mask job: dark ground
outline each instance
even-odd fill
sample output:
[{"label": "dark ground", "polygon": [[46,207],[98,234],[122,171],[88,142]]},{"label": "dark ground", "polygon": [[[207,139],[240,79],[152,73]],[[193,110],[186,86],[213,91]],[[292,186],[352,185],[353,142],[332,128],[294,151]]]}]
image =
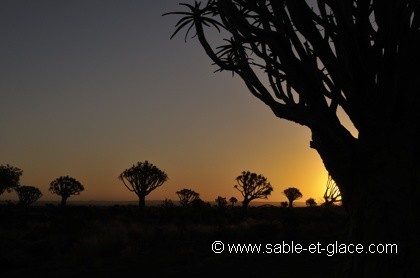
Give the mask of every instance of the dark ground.
[{"label": "dark ground", "polygon": [[[235,243],[254,244],[299,243],[306,247],[310,244],[319,242],[325,244],[345,241],[347,228],[347,218],[342,208],[338,207],[328,209],[319,207],[307,207],[290,209],[277,207],[251,207],[245,219],[239,207],[222,210],[214,207],[148,207],[142,214],[136,206],[112,206],[108,207],[72,206],[63,208],[50,205],[25,208],[14,205],[2,205],[0,209],[0,277],[88,277],[133,277],[132,273],[137,273],[139,277],[145,274],[164,275],[181,275],[185,277],[233,276],[246,277],[262,276],[267,277],[293,276],[298,277],[335,277],[343,260],[345,255],[312,254],[305,252],[298,254],[229,254],[226,245]],[[212,253],[211,245],[216,239],[225,242],[225,253],[220,254]]]}]

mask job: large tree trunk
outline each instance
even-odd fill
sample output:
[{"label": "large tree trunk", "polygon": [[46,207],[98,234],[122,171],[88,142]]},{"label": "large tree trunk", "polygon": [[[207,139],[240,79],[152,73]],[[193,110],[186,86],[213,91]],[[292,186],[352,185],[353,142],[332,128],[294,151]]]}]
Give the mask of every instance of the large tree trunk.
[{"label": "large tree trunk", "polygon": [[[417,254],[419,246],[418,229],[415,224],[418,220],[418,210],[410,205],[410,193],[399,188],[403,184],[394,184],[390,181],[398,179],[395,169],[390,167],[377,175],[366,173],[366,183],[360,183],[360,187],[352,192],[352,200],[347,202],[350,218],[349,243],[361,243],[364,247],[364,253],[351,255],[344,270],[347,277],[418,277],[419,272],[414,269],[418,263]],[[384,188],[378,192],[369,190],[371,187]],[[382,250],[388,244],[396,244],[396,247],[387,246],[388,250]],[[378,254],[377,245],[383,253]],[[375,250],[375,254],[368,253]],[[374,249],[366,250],[370,247]]]},{"label": "large tree trunk", "polygon": [[[395,126],[388,133],[378,132],[364,135],[360,133],[356,144],[350,145],[333,142],[332,137],[313,133],[312,147],[318,151],[327,169],[339,187],[342,194],[343,203],[349,214],[350,224],[348,243],[363,244],[364,250],[362,254],[349,254],[340,277],[420,277],[419,263],[420,259],[420,231],[418,227],[420,223],[420,206],[416,204],[416,200],[419,196],[420,177],[418,137],[416,132],[408,132]],[[397,254],[389,254],[392,250],[385,251],[381,254],[370,254],[368,249],[371,244],[379,245],[380,251],[387,244],[397,244]]]}]

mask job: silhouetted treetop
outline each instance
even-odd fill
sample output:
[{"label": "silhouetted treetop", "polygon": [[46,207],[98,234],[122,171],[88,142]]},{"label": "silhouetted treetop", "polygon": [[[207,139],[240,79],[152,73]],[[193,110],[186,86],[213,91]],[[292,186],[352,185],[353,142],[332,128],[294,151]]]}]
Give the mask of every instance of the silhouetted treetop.
[{"label": "silhouetted treetop", "polygon": [[161,170],[151,163],[150,164],[147,160],[143,162],[138,162],[131,167],[125,170],[120,174],[119,179],[123,181],[126,179],[130,184],[134,184],[134,187],[130,187],[124,183],[129,190],[133,192],[138,193],[142,192],[149,193],[155,189],[163,184],[168,178],[165,172]]},{"label": "silhouetted treetop", "polygon": [[41,191],[37,188],[33,186],[27,186],[24,185],[17,187],[14,189],[16,192],[18,196],[19,200],[19,204],[24,206],[28,206],[35,202],[40,198],[42,197],[42,195]]},{"label": "silhouetted treetop", "polygon": [[293,207],[293,202],[297,199],[301,198],[303,196],[299,189],[298,189],[294,187],[289,187],[283,191],[283,193],[287,198],[289,201],[289,206],[290,208]]},{"label": "silhouetted treetop", "polygon": [[317,203],[314,198],[309,198],[305,201],[306,205],[307,206],[312,207],[317,205]]},{"label": "silhouetted treetop", "polygon": [[241,175],[236,178],[237,184],[233,187],[238,190],[244,198],[242,202],[243,208],[246,209],[251,201],[255,199],[266,199],[270,195],[273,190],[273,188],[267,180],[267,178],[260,174],[253,173],[249,171],[243,171]]},{"label": "silhouetted treetop", "polygon": [[84,186],[78,181],[74,178],[69,176],[60,176],[60,177],[54,180],[50,183],[49,191],[54,194],[56,194],[62,197],[61,202],[61,206],[65,206],[68,198],[73,195],[78,195],[81,193],[80,192],[84,191]]},{"label": "silhouetted treetop", "polygon": [[176,192],[177,196],[178,194],[180,204],[184,207],[194,203],[195,201],[200,200],[200,194],[191,189],[184,188]]},{"label": "silhouetted treetop", "polygon": [[225,208],[227,206],[228,202],[225,197],[218,196],[215,200],[216,206],[219,208]]},{"label": "silhouetted treetop", "polygon": [[22,170],[16,167],[7,164],[5,165],[0,165],[0,195],[4,193],[5,190],[9,191],[14,188],[19,186],[20,182],[20,178],[23,172]]},{"label": "silhouetted treetop", "polygon": [[145,197],[151,192],[168,180],[167,174],[151,163],[150,164],[147,160],[143,162],[138,162],[131,167],[123,171],[118,177],[122,181],[124,185],[129,191],[134,192],[138,196],[139,200],[139,207],[144,209],[145,205]]},{"label": "silhouetted treetop", "polygon": [[233,208],[234,205],[235,207],[235,205],[238,201],[239,200],[235,197],[231,197],[230,199],[229,197],[229,202]]},{"label": "silhouetted treetop", "polygon": [[[406,78],[395,73],[410,64],[413,57],[420,57],[417,50],[420,43],[418,32],[420,21],[416,15],[419,9],[418,1],[319,1],[315,2],[300,0],[272,1],[248,1],[236,0],[210,1],[197,1],[193,4],[182,3],[185,11],[168,13],[182,16],[172,37],[182,29],[186,29],[186,36],[193,30],[208,56],[222,70],[232,71],[242,77],[252,94],[271,107],[274,113],[278,116],[312,128],[319,128],[326,125],[335,129],[350,142],[354,140],[350,133],[340,123],[336,108],[341,107],[349,116],[356,128],[360,131],[374,124],[377,118],[387,116],[393,112],[382,108],[394,106],[394,93],[392,89],[393,82],[406,82]],[[207,38],[205,30],[211,26],[220,32],[223,43]],[[398,56],[399,62],[395,70],[382,62],[393,63]],[[386,89],[376,82],[378,78],[383,78]],[[405,102],[410,108],[415,106],[406,99]],[[266,81],[260,78],[260,73],[266,75]],[[369,114],[373,117],[366,120],[365,114]],[[409,91],[400,94],[410,95]],[[372,101],[377,104],[372,107]]]}]

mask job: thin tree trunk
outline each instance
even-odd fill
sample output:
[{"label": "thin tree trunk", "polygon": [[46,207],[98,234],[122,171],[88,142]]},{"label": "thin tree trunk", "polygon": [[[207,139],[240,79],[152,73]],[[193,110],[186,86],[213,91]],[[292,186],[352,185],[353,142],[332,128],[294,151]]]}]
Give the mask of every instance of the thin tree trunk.
[{"label": "thin tree trunk", "polygon": [[145,206],[145,197],[146,196],[142,195],[137,196],[139,197],[139,202],[138,204],[140,209],[143,210],[144,210]]},{"label": "thin tree trunk", "polygon": [[66,202],[68,198],[67,196],[62,196],[61,202],[61,206],[64,206],[62,207],[66,206]]}]

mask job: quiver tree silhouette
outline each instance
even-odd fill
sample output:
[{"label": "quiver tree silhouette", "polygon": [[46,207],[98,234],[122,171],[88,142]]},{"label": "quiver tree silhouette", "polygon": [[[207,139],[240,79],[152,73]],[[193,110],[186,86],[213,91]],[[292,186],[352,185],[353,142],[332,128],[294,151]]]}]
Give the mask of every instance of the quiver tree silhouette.
[{"label": "quiver tree silhouette", "polygon": [[184,188],[184,189],[177,191],[176,194],[177,194],[179,198],[179,202],[181,206],[185,207],[190,205],[198,201],[199,203],[200,198],[199,193],[196,192],[190,189],[188,189]]},{"label": "quiver tree silhouette", "polygon": [[40,198],[42,197],[42,195],[41,191],[37,188],[33,186],[23,186],[25,185],[14,188],[14,189],[17,194],[19,199],[19,203],[17,204],[24,206],[29,206]]},{"label": "quiver tree silhouette", "polygon": [[234,188],[238,190],[244,198],[242,202],[242,208],[246,211],[248,207],[250,202],[255,199],[266,199],[270,195],[273,190],[273,188],[267,180],[267,178],[260,174],[252,173],[249,171],[243,171],[241,175],[236,178],[237,185],[234,185]]},{"label": "quiver tree silhouette", "polygon": [[69,197],[73,195],[78,195],[81,193],[80,192],[84,191],[84,186],[78,181],[74,178],[69,176],[60,176],[60,177],[54,180],[50,183],[49,191],[54,194],[61,196],[61,206],[65,206]]},{"label": "quiver tree silhouette", "polygon": [[293,202],[298,199],[302,197],[302,194],[299,189],[298,189],[294,187],[291,187],[284,190],[283,193],[287,198],[289,202],[288,205],[289,203],[288,207],[291,208],[293,207]]},{"label": "quiver tree silhouette", "polygon": [[325,201],[323,205],[323,206],[328,207],[335,205],[333,204],[341,203],[342,199],[341,198],[341,194],[339,189],[337,185],[330,175],[329,174],[326,186],[326,189],[323,197]]},{"label": "quiver tree silhouette", "polygon": [[[186,38],[191,30],[219,71],[229,71],[240,77],[253,95],[267,105],[277,117],[288,120],[309,128],[312,134],[310,146],[318,152],[326,168],[339,187],[342,197],[343,205],[349,214],[349,241],[367,243],[390,239],[399,244],[398,259],[385,256],[352,255],[347,264],[348,268],[341,276],[366,277],[400,276],[404,268],[405,276],[420,277],[420,267],[418,260],[420,225],[411,225],[420,219],[420,206],[416,203],[420,192],[420,91],[420,6],[418,0],[359,0],[337,1],[324,0],[314,1],[295,0],[273,1],[210,0],[183,5],[183,11],[166,13],[181,16],[171,38],[183,29],[187,30]],[[220,39],[206,36],[213,28],[219,31]],[[344,116],[348,118],[356,131],[353,136],[350,128],[343,122]]]},{"label": "quiver tree silhouette", "polygon": [[162,185],[169,179],[166,173],[158,168],[154,165],[150,163],[147,160],[143,162],[138,162],[131,167],[125,170],[120,174],[118,178],[122,181],[124,185],[129,191],[133,192],[137,195],[139,200],[138,205],[140,209],[145,209],[145,197],[151,192]]},{"label": "quiver tree silhouette", "polygon": [[314,198],[308,198],[305,203],[306,203],[306,206],[312,207],[317,205],[317,204]]},{"label": "quiver tree silhouette", "polygon": [[6,191],[10,192],[10,190],[19,186],[20,184],[20,178],[22,175],[23,171],[20,169],[16,167],[15,167],[8,164],[4,165],[0,165],[0,195],[1,195]]}]

